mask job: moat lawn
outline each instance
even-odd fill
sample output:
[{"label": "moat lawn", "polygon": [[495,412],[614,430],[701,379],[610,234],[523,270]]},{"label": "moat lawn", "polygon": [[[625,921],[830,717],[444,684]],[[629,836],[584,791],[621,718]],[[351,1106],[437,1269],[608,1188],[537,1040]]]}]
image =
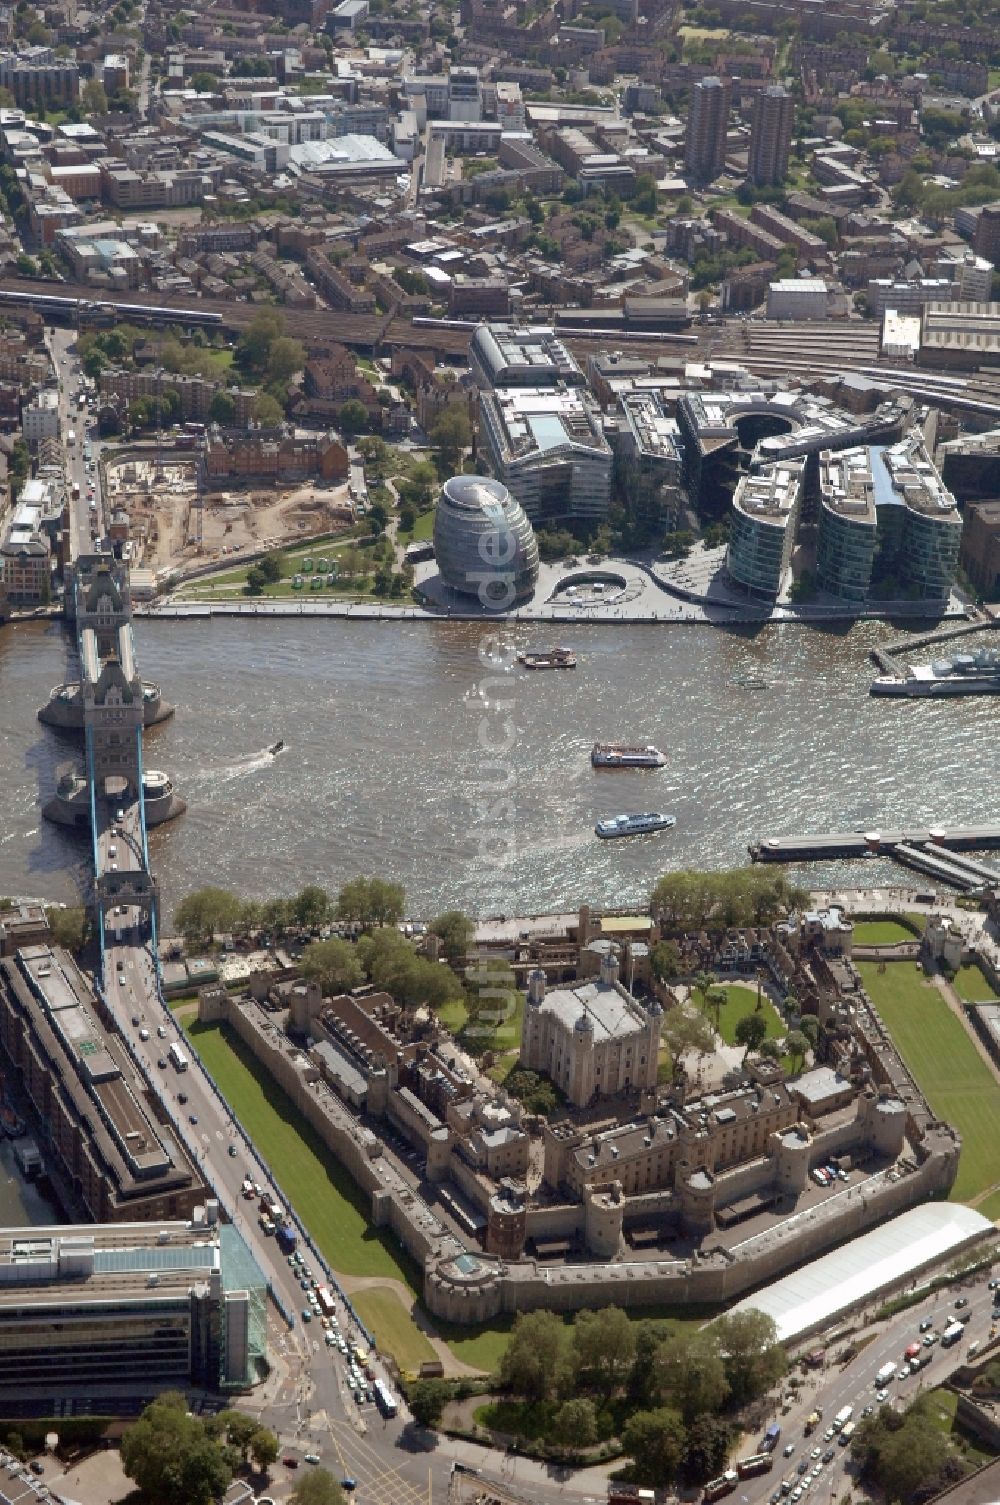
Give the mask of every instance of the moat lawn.
[{"label": "moat lawn", "polygon": [[967,965],[960,968],[954,979],[954,986],[964,1003],[978,1003],[995,1001],[998,993],[990,984],[982,970],[976,965]]},{"label": "moat lawn", "polygon": [[333,1269],[349,1276],[381,1275],[400,1279],[416,1296],[420,1275],[388,1231],[369,1227],[367,1200],[282,1089],[259,1064],[233,1030],[226,1025],[192,1022],[187,1029],[188,1037],[265,1161],[277,1170],[281,1189]]},{"label": "moat lawn", "polygon": [[957,1178],[950,1199],[970,1202],[997,1182],[996,1146],[1000,1141],[1000,1088],[961,1024],[935,986],[928,982],[913,962],[889,962],[881,974],[876,962],[856,963],[864,985],[933,1111],[957,1129],[962,1137],[962,1151]]},{"label": "moat lawn", "polygon": [[869,920],[862,920],[854,922],[854,942],[859,945],[868,946],[887,946],[918,940],[920,932],[895,919]]},{"label": "moat lawn", "polygon": [[409,1310],[396,1290],[388,1287],[372,1287],[351,1294],[351,1301],[368,1330],[374,1334],[380,1351],[391,1353],[402,1371],[417,1373],[422,1362],[435,1360],[438,1356],[425,1334],[416,1325]]}]

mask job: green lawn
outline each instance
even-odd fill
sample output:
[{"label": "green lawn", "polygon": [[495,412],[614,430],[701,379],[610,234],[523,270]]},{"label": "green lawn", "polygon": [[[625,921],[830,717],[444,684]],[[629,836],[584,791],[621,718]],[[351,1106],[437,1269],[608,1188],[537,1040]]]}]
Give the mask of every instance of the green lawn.
[{"label": "green lawn", "polygon": [[[326,535],[307,544],[300,542],[281,549],[272,551],[280,561],[285,579],[265,590],[264,594],[291,594],[290,577],[300,571],[304,559],[312,559],[314,568],[308,573],[315,573],[315,563],[321,557],[328,557],[349,547],[365,534],[366,530],[358,525],[334,534]],[[223,594],[231,589],[241,591],[246,582],[248,571],[256,561],[220,570],[189,582],[181,588],[187,593]],[[294,593],[307,595],[309,590]]]},{"label": "green lawn", "polygon": [[1000,1191],[995,1191],[981,1201],[976,1204],[976,1210],[984,1217],[993,1222],[1000,1220]]},{"label": "green lawn", "polygon": [[[737,1043],[735,1033],[737,1024],[745,1016],[756,1011],[757,995],[756,988],[740,984],[718,985],[718,991],[726,995],[726,1001],[719,1013],[719,1030],[726,1044],[733,1045]],[[765,995],[761,1011],[767,1026],[767,1039],[781,1039],[787,1034],[787,1026]],[[714,1007],[708,1009],[708,1017],[714,1021],[716,1017]],[[700,1005],[700,994],[694,993],[694,1001]]]},{"label": "green lawn", "polygon": [[412,530],[399,530],[397,536],[399,543],[405,546],[413,542],[427,542],[432,541],[435,512],[435,507],[419,514]]},{"label": "green lawn", "polygon": [[413,1321],[409,1311],[405,1308],[396,1291],[388,1288],[373,1288],[352,1294],[352,1303],[368,1330],[374,1334],[380,1351],[391,1352],[401,1369],[416,1373],[422,1363],[438,1358],[434,1348]]},{"label": "green lawn", "polygon": [[912,931],[897,920],[862,920],[854,924],[854,941],[858,944],[868,946],[881,946],[914,941],[916,937]]},{"label": "green lawn", "polygon": [[912,962],[889,962],[880,975],[877,963],[858,961],[858,969],[864,985],[933,1111],[960,1131],[963,1143],[957,1178],[950,1199],[967,1202],[998,1181],[996,1147],[1000,1140],[1000,1088],[959,1021],[936,989]]},{"label": "green lawn", "polygon": [[265,1160],[279,1171],[280,1187],[333,1269],[347,1275],[381,1275],[398,1278],[417,1294],[418,1272],[386,1230],[370,1228],[368,1200],[287,1096],[228,1025],[194,1021],[186,1029],[189,1037],[229,1104]]},{"label": "green lawn", "polygon": [[184,1009],[192,1005],[197,1005],[199,1000],[197,993],[186,993],[172,998],[168,1000],[168,1007],[172,1012]]},{"label": "green lawn", "polygon": [[997,995],[978,965],[967,965],[960,968],[954,980],[955,989],[965,1003],[977,1003],[994,1001]]}]

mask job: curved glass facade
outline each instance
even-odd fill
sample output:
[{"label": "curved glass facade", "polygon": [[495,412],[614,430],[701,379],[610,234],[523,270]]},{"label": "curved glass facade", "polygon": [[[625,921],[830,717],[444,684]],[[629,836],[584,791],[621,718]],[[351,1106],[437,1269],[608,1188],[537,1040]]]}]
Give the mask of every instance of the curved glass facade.
[{"label": "curved glass facade", "polygon": [[436,510],[433,535],[436,560],[442,580],[457,593],[476,597],[484,607],[500,611],[531,597],[538,577],[538,547],[532,527],[522,508],[502,483],[490,477],[459,475],[445,482]]}]

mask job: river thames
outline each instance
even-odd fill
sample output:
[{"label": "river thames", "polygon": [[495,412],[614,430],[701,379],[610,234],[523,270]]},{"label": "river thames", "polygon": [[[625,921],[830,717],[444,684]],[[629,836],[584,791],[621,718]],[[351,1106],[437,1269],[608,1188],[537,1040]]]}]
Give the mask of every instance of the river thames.
[{"label": "river thames", "polygon": [[[986,797],[995,783],[997,701],[986,696],[934,703],[870,699],[868,649],[897,635],[888,625],[865,623],[848,633],[786,627],[739,633],[703,627],[585,626],[558,629],[580,660],[576,671],[532,672],[483,664],[486,628],[460,624],[291,620],[135,621],[138,655],[143,675],[157,680],[178,714],[145,736],[145,764],[168,771],[189,806],[186,815],[149,838],[167,915],[184,892],[209,882],[259,897],[291,893],[310,880],[334,890],[351,875],[380,874],[405,884],[409,913],[424,917],[451,906],[493,915],[643,902],[658,874],[671,867],[739,865],[750,841],[763,835],[908,823],[958,823],[995,817]],[[59,765],[79,755],[74,741],[37,723],[36,708],[74,667],[71,640],[57,624],[23,624],[0,631],[0,761],[5,815],[0,840],[0,892],[74,900],[87,878],[89,846],[41,820],[39,804],[52,791]],[[655,742],[668,758],[662,772],[594,772],[588,757],[594,740]],[[677,816],[675,830],[626,841],[603,843],[592,834],[596,819],[626,810],[664,810]],[[900,871],[882,862],[834,869],[840,880],[879,880]],[[505,641],[537,648],[553,640],[536,628],[517,628]],[[266,749],[280,738],[287,747],[273,758]]]}]

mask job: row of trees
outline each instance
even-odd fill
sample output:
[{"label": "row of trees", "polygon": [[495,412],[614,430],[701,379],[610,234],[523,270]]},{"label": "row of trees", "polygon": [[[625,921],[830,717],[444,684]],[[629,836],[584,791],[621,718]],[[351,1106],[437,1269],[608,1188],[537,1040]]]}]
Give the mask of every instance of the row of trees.
[{"label": "row of trees", "polygon": [[617,1427],[625,1451],[632,1456],[638,1481],[653,1486],[701,1482],[724,1465],[733,1434],[727,1414],[762,1396],[785,1373],[786,1361],[772,1319],[760,1312],[733,1313],[697,1330],[658,1321],[632,1322],[621,1308],[579,1313],[570,1329],[553,1313],[542,1311],[519,1315],[498,1369],[497,1384],[534,1409],[547,1407],[546,1439],[554,1446],[578,1451]]},{"label": "row of trees", "polygon": [[738,927],[765,925],[807,902],[806,892],[790,884],[783,870],[763,867],[748,867],[728,871],[704,872],[684,870],[666,874],[657,881],[651,896],[651,908],[665,930],[683,933],[704,929],[713,932]]},{"label": "row of trees", "polygon": [[179,932],[189,944],[210,943],[214,936],[221,934],[245,934],[255,931],[264,931],[279,936],[291,931],[313,931],[335,920],[368,928],[378,925],[395,925],[402,919],[406,892],[401,885],[379,878],[358,877],[343,886],[335,899],[320,885],[308,884],[294,897],[267,901],[245,900],[226,889],[210,886],[193,891],[182,900],[175,911],[174,922]]}]

